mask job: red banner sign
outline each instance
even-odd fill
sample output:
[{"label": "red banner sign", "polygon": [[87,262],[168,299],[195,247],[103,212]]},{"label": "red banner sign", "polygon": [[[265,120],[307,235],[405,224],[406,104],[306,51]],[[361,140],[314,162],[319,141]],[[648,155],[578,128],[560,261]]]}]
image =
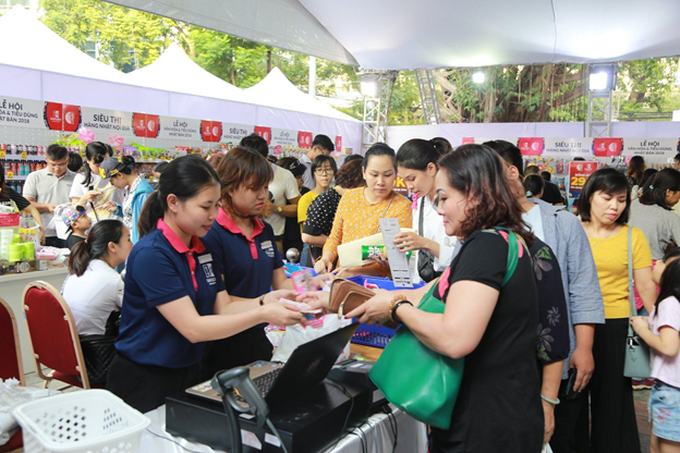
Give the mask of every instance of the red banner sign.
[{"label": "red banner sign", "polygon": [[523,156],[536,156],[540,155],[543,151],[545,144],[543,137],[527,137],[523,138],[519,138],[518,142],[518,146]]},{"label": "red banner sign", "polygon": [[201,123],[201,136],[203,141],[208,142],[219,142],[221,138],[222,134],[222,123],[218,121],[203,120]]},{"label": "red banner sign", "polygon": [[157,138],[160,130],[160,119],[158,115],[139,113],[134,113],[132,117],[134,134],[138,137]]},{"label": "red banner sign", "polygon": [[342,151],[342,137],[340,136],[336,136],[335,139],[335,151],[340,152]]},{"label": "red banner sign", "polygon": [[577,199],[581,192],[589,176],[597,170],[599,164],[598,162],[577,161],[569,163],[569,179],[568,183],[569,189],[569,199]]},{"label": "red banner sign", "polygon": [[44,113],[44,118],[46,126],[51,130],[74,132],[78,130],[82,120],[81,111],[79,106],[50,102],[45,102]]},{"label": "red banner sign", "polygon": [[270,127],[259,126],[255,126],[254,132],[258,135],[265,139],[268,145],[271,143],[272,134],[271,129]]},{"label": "red banner sign", "polygon": [[621,154],[623,147],[623,138],[593,138],[593,150],[596,157],[605,157],[618,156]]},{"label": "red banner sign", "polygon": [[299,131],[298,134],[298,146],[301,148],[307,149],[311,148],[312,140],[312,133],[310,132]]}]

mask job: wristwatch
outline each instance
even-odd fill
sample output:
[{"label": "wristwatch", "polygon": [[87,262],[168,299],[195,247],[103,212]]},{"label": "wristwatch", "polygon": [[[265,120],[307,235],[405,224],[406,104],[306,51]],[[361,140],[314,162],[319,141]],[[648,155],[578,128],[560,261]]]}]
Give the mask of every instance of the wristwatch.
[{"label": "wristwatch", "polygon": [[283,209],[282,208],[281,206],[277,206],[277,210],[280,214],[281,213]]}]

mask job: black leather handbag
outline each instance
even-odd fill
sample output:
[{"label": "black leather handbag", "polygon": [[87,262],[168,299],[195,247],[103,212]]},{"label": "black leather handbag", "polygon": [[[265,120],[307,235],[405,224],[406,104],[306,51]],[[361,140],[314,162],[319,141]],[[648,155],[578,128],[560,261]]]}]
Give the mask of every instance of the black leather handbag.
[{"label": "black leather handbag", "polygon": [[118,330],[120,319],[120,310],[113,311],[107,321],[105,335],[89,335],[80,337],[81,347],[90,384],[105,384],[109,368],[117,353],[115,345],[118,335]]}]

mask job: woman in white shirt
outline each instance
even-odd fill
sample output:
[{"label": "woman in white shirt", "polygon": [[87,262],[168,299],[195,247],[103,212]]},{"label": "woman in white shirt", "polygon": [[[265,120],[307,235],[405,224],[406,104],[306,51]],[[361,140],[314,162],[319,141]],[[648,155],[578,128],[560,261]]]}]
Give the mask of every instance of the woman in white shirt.
[{"label": "woman in white shirt", "polygon": [[421,279],[429,282],[442,273],[452,262],[457,239],[446,235],[442,218],[437,212],[433,202],[436,192],[435,177],[438,169],[437,162],[442,154],[441,146],[436,141],[420,139],[413,139],[404,143],[399,149],[396,156],[398,173],[413,196],[414,200],[413,228],[417,233],[401,233],[395,236],[395,242],[400,251],[412,251],[417,254],[417,270]]},{"label": "woman in white shirt", "polygon": [[132,248],[129,231],[121,221],[114,219],[107,219],[96,223],[91,229],[86,240],[75,245],[69,257],[69,275],[63,284],[62,293],[71,310],[80,336],[105,334],[106,322],[112,311],[119,309],[122,305],[124,286],[122,278],[115,268],[126,260]]}]

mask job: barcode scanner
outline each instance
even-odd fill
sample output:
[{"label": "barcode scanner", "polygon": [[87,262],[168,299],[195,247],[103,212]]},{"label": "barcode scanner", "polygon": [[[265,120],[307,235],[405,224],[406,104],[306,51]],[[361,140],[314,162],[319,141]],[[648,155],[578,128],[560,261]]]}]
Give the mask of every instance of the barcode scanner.
[{"label": "barcode scanner", "polygon": [[[245,367],[237,367],[229,370],[217,372],[211,380],[211,387],[220,394],[230,427],[232,448],[226,451],[241,453],[242,449],[240,429],[238,418],[234,412],[249,413],[255,416],[258,427],[262,427],[266,423],[279,440],[283,451],[287,453],[286,448],[277,430],[268,418],[270,410],[267,404],[249,376],[249,369]],[[237,400],[236,392],[248,403],[245,405]]]},{"label": "barcode scanner", "polygon": [[[230,405],[235,411],[243,413],[250,413],[256,417],[258,427],[263,427],[269,412],[269,408],[258,390],[249,376],[249,369],[245,367],[237,367],[229,370],[217,372],[211,381],[211,385],[220,395],[223,399],[226,398]],[[237,399],[234,389],[240,394],[247,404],[240,403]]]}]

